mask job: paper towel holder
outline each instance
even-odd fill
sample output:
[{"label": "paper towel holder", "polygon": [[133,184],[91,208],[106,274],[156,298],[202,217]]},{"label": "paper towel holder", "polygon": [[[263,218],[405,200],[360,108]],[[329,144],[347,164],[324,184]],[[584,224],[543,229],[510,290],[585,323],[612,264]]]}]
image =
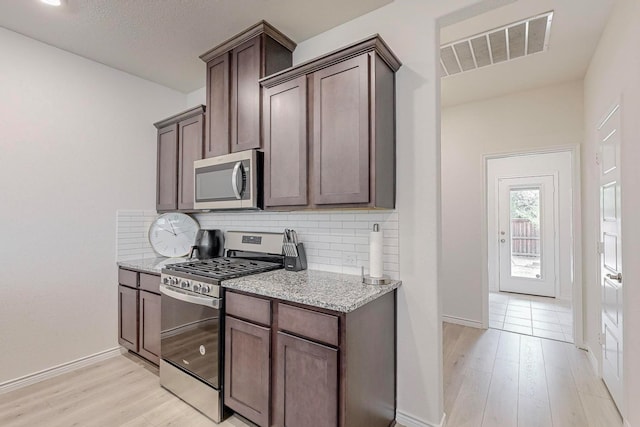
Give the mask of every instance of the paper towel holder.
[{"label": "paper towel holder", "polygon": [[369,285],[387,285],[391,283],[391,279],[387,276],[386,275],[382,277],[376,278],[378,277],[372,277],[369,275],[365,275],[364,272],[364,268],[362,265],[361,269],[361,273],[362,283]]}]

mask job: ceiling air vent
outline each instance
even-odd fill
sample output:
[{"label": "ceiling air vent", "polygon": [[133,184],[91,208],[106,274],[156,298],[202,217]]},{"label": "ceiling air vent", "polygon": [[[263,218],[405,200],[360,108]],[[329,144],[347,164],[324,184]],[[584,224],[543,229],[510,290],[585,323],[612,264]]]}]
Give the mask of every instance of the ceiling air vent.
[{"label": "ceiling air vent", "polygon": [[441,46],[440,55],[440,62],[441,76],[444,77],[533,54],[547,50],[550,30],[553,15],[552,11],[541,15],[537,15],[528,19],[514,23]]}]

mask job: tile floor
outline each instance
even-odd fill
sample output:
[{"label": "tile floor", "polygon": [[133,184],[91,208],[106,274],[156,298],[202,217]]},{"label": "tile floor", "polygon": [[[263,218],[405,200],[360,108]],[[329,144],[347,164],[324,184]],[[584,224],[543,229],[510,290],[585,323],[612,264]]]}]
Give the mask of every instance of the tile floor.
[{"label": "tile floor", "polygon": [[491,292],[489,298],[489,327],[496,329],[544,338],[548,338],[573,343],[573,315],[570,301],[559,300],[552,298],[500,292]]}]

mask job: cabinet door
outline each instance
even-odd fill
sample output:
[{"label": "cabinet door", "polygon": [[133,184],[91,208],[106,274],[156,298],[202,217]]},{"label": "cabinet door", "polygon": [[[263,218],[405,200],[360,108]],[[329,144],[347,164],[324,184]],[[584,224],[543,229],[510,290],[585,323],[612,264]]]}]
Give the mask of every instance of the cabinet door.
[{"label": "cabinet door", "polygon": [[306,100],[307,84],[306,75],[265,90],[263,107],[265,170],[264,174],[265,206],[285,206],[308,205],[307,188],[307,115]]},{"label": "cabinet door", "polygon": [[205,158],[228,154],[230,149],[230,133],[229,120],[230,98],[230,66],[229,53],[225,53],[207,63],[207,81],[206,140],[204,152]]},{"label": "cabinet door", "polygon": [[177,125],[175,124],[158,130],[157,157],[157,192],[156,207],[157,211],[175,210],[177,206],[177,146],[178,134]]},{"label": "cabinet door", "polygon": [[160,305],[161,297],[159,295],[144,291],[140,291],[139,298],[139,354],[155,364],[159,364],[160,350],[160,325],[161,321],[160,314]]},{"label": "cabinet door", "polygon": [[277,333],[277,364],[275,376],[276,380],[274,408],[274,425],[281,427],[312,426],[317,427],[336,427],[338,423],[338,350],[318,344],[280,332]]},{"label": "cabinet door", "polygon": [[270,329],[256,325],[227,316],[225,330],[225,384],[224,397],[226,405],[260,426],[269,426],[270,348]]},{"label": "cabinet door", "polygon": [[119,285],[118,289],[119,325],[119,335],[118,340],[120,345],[132,351],[137,352],[138,348],[138,290]]},{"label": "cabinet door", "polygon": [[249,149],[260,148],[260,85],[258,81],[261,76],[261,37],[256,37],[232,50],[232,71],[231,122],[231,152],[243,151]]},{"label": "cabinet door", "polygon": [[193,209],[194,203],[194,170],[193,165],[194,161],[202,159],[203,149],[203,115],[184,120],[178,123],[178,190],[178,209],[183,210],[189,210]]},{"label": "cabinet door", "polygon": [[313,173],[314,179],[313,188],[314,194],[313,199],[315,204],[347,204],[366,203],[370,202],[369,185],[369,83],[369,55],[362,55],[317,71],[313,75],[313,123],[314,128],[313,139]]}]

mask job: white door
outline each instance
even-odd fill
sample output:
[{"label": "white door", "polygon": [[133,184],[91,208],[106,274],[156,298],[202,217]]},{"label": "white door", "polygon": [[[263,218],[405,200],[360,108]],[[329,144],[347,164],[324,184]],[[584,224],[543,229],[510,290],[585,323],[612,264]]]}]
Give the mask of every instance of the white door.
[{"label": "white door", "polygon": [[621,232],[620,154],[620,108],[617,104],[598,127],[599,152],[598,159],[600,170],[600,246],[601,257],[600,264],[602,295],[602,313],[603,379],[619,409],[622,411],[623,381],[623,312]]},{"label": "white door", "polygon": [[500,178],[498,183],[499,241],[499,291],[513,292],[534,295],[556,297],[556,255],[557,251],[556,226],[555,176],[551,175],[510,178]]}]

